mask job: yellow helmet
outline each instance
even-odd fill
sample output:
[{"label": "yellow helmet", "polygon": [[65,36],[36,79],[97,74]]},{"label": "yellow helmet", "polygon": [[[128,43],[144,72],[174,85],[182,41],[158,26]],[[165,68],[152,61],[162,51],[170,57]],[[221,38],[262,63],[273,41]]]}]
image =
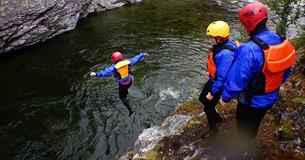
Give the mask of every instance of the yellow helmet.
[{"label": "yellow helmet", "polygon": [[226,22],[222,21],[216,21],[212,23],[208,26],[206,33],[206,35],[207,35],[214,37],[218,37],[216,36],[222,37],[224,38],[229,36],[230,32],[230,28],[228,24]]}]

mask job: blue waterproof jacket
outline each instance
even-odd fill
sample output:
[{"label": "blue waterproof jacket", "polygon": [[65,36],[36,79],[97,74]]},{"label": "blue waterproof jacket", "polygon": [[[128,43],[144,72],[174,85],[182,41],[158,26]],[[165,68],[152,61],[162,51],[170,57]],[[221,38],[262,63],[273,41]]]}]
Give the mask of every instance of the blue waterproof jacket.
[{"label": "blue waterproof jacket", "polygon": [[[215,55],[216,74],[217,80],[213,79],[210,75],[209,80],[211,80],[213,82],[211,94],[214,96],[218,93],[219,93],[223,90],[223,86],[226,81],[226,77],[229,70],[231,66],[234,56],[234,52],[228,49],[224,49]],[[229,40],[228,42],[223,45],[228,46],[229,46],[234,49],[236,48],[236,46],[235,42]]]},{"label": "blue waterproof jacket", "polygon": [[[246,98],[245,91],[247,88],[249,83],[251,83],[252,88],[255,88],[255,79],[261,70],[264,63],[264,58],[262,52],[264,51],[256,43],[251,40],[246,43],[238,47],[235,51],[235,58],[232,67],[228,73],[227,80],[224,86],[224,89],[222,93],[222,98],[224,102],[228,102],[237,96],[240,103],[256,108],[262,108],[271,106],[275,103],[280,92],[277,90],[267,94],[257,95],[252,95],[250,99]],[[270,31],[264,31],[254,36],[262,40],[269,45],[275,45],[281,43],[283,39],[276,34]],[[283,79],[283,83],[286,81],[291,71],[290,67],[285,72]]]},{"label": "blue waterproof jacket", "polygon": [[[98,75],[96,76],[104,78],[109,76],[113,74],[117,75],[118,73],[117,69],[115,68],[115,64],[113,64],[109,67],[108,67],[105,69],[95,73]],[[144,53],[140,53],[140,54],[128,60],[132,63],[129,64],[129,66],[133,66],[138,62],[144,58]],[[118,78],[116,75],[115,78],[117,83],[125,82],[130,80],[131,79],[131,75],[129,73],[128,77],[127,77],[123,79],[118,79]]]}]

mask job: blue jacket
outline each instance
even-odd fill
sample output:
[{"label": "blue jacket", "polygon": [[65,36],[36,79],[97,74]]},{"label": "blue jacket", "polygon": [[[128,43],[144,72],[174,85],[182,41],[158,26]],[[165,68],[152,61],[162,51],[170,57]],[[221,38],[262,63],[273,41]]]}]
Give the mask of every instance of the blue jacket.
[{"label": "blue jacket", "polygon": [[[118,73],[117,69],[115,68],[115,64],[113,64],[109,67],[108,67],[105,69],[95,73],[98,75],[96,76],[104,78],[110,76],[110,75]],[[140,54],[128,60],[132,63],[129,64],[129,66],[133,66],[138,62],[144,58],[144,53],[140,53]],[[129,73],[129,76],[123,79],[117,79],[119,78],[115,76],[116,80],[117,83],[129,81],[131,77]]]},{"label": "blue jacket", "polygon": [[[208,78],[213,82],[211,94],[214,96],[218,93],[219,93],[223,90],[223,86],[226,81],[226,77],[229,70],[231,66],[234,56],[234,52],[228,49],[224,49],[215,55],[216,74],[217,80],[216,80],[211,77]],[[229,46],[235,49],[236,48],[236,44],[232,41],[229,40],[228,42],[223,45]]]},{"label": "blue jacket", "polygon": [[[278,98],[279,92],[278,90],[267,94],[259,95],[253,95],[251,99],[245,97],[244,91],[247,87],[250,82],[253,88],[255,88],[255,79],[258,74],[261,70],[264,63],[264,58],[262,52],[263,50],[254,42],[250,40],[246,43],[238,47],[235,51],[235,59],[233,64],[229,72],[228,71],[227,81],[224,86],[224,89],[222,93],[222,98],[225,103],[236,97],[238,97],[239,102],[246,105],[257,108],[262,108],[270,106],[274,104]],[[281,43],[282,39],[276,34],[270,31],[264,31],[254,36],[259,38],[265,42],[269,45],[275,45]],[[289,75],[291,71],[289,67],[286,71],[284,75],[283,82],[285,82]]]}]

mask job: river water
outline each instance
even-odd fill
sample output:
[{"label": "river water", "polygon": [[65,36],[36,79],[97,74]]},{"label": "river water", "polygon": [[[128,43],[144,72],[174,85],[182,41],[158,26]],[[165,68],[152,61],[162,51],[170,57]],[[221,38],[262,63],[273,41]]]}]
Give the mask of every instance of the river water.
[{"label": "river water", "polygon": [[[160,124],[175,108],[179,104],[190,98],[197,97],[205,80],[206,65],[205,63],[211,43],[205,35],[205,30],[208,24],[216,20],[224,20],[230,23],[233,40],[241,40],[246,34],[238,20],[238,8],[244,3],[237,1],[175,0],[147,0],[143,3],[135,6],[128,6],[118,9],[92,15],[85,19],[81,20],[76,29],[43,43],[17,51],[10,56],[0,57],[0,76],[1,80],[0,101],[0,159],[116,159],[132,147],[138,135],[147,127]],[[119,99],[117,86],[111,77],[107,78],[89,78],[88,73],[105,68],[111,64],[111,55],[112,51],[120,51],[128,58],[136,55],[141,52],[148,52],[151,56],[133,67],[134,84],[130,89],[130,103],[135,112],[132,116],[128,118],[128,112]]]}]

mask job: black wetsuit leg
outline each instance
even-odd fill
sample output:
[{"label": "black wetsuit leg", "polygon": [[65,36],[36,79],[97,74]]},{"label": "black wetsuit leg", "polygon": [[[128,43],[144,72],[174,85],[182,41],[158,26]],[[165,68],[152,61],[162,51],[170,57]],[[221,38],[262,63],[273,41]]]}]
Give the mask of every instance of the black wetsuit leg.
[{"label": "black wetsuit leg", "polygon": [[238,103],[236,111],[237,129],[240,138],[242,138],[247,141],[250,142],[255,138],[258,132],[261,121],[264,117],[266,113],[272,106],[270,106],[262,108],[254,108],[243,104],[239,102]]},{"label": "black wetsuit leg", "polygon": [[132,80],[130,80],[130,82],[126,85],[119,84],[119,96],[121,100],[125,106],[128,110],[129,111],[129,115],[131,115],[133,112],[129,103],[129,101],[127,97],[129,93],[128,90],[129,88],[132,84]]},{"label": "black wetsuit leg", "polygon": [[209,124],[210,129],[216,127],[216,123],[221,122],[222,122],[222,119],[216,109],[216,106],[220,98],[220,93],[219,93],[215,96],[214,96],[212,100],[208,100],[206,97],[206,96],[210,91],[211,93],[213,82],[210,80],[208,80],[204,86],[202,91],[199,97],[200,102],[204,105],[204,110],[207,116],[208,122],[208,126]]}]

